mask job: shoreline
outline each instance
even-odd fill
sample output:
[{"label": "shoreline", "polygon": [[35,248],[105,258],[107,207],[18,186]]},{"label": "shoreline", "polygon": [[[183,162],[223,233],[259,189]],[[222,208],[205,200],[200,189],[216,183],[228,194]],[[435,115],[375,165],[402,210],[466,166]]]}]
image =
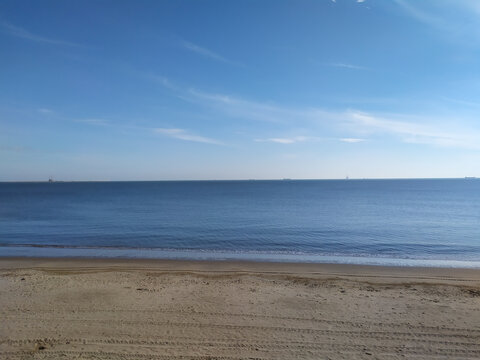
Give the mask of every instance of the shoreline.
[{"label": "shoreline", "polygon": [[81,247],[75,248],[60,246],[13,246],[0,246],[0,258],[34,258],[93,259],[117,259],[140,260],[167,260],[190,261],[208,261],[223,262],[227,261],[256,262],[321,264],[342,264],[395,267],[462,269],[480,269],[480,260],[464,259],[407,258],[374,256],[336,255],[300,253],[269,252],[211,251],[188,249],[136,248],[113,248]]},{"label": "shoreline", "polygon": [[0,271],[28,269],[55,273],[56,272],[68,273],[126,271],[150,271],[162,273],[196,274],[265,275],[291,276],[305,278],[327,278],[332,277],[365,281],[406,283],[411,282],[461,284],[480,286],[480,269],[462,268],[428,267],[366,265],[354,264],[285,262],[256,261],[242,260],[191,260],[159,259],[119,258],[101,258],[17,257],[0,257]]}]

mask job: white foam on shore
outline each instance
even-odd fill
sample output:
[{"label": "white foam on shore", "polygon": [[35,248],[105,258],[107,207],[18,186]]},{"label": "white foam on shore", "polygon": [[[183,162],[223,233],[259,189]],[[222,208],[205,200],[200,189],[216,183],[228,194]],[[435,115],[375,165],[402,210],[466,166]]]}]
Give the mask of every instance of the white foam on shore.
[{"label": "white foam on shore", "polygon": [[220,251],[172,250],[159,249],[99,248],[74,248],[40,247],[20,247],[10,246],[8,247],[0,247],[0,257],[30,257],[87,258],[132,258],[155,259],[224,261],[231,260],[278,262],[315,263],[324,263],[370,265],[412,267],[433,267],[456,268],[480,268],[480,261],[469,261],[449,259],[414,259],[379,257],[357,256],[325,255],[293,253],[227,252]]}]

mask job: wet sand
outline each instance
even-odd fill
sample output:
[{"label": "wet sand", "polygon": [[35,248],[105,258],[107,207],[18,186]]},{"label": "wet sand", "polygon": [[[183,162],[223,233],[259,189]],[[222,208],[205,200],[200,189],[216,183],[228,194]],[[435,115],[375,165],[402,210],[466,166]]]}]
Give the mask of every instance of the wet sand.
[{"label": "wet sand", "polygon": [[0,264],[0,359],[334,359],[480,359],[480,269],[403,268],[351,265],[145,260],[49,259],[2,258]]}]

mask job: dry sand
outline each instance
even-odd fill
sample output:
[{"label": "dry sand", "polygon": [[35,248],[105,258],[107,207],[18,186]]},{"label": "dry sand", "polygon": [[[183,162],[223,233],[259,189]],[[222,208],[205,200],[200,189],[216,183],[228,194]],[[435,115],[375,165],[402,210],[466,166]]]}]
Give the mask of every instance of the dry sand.
[{"label": "dry sand", "polygon": [[130,260],[0,259],[0,359],[345,359],[480,359],[480,270],[399,268],[315,264],[289,264],[234,262],[199,262]]}]

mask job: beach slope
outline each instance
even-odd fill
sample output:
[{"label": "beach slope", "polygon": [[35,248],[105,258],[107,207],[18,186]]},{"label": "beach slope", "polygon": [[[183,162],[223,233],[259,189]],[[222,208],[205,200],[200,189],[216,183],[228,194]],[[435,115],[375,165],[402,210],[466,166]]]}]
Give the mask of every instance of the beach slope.
[{"label": "beach slope", "polygon": [[320,359],[480,359],[480,270],[416,268],[396,268],[349,265],[131,260],[0,259],[0,359]]}]

